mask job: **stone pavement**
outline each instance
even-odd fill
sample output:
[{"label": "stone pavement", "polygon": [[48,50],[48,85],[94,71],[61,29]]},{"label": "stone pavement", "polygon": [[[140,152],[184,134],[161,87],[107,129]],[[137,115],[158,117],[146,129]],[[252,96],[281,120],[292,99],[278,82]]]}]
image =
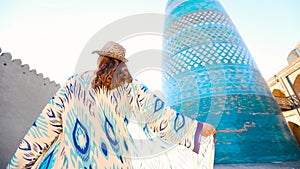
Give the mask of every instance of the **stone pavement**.
[{"label": "stone pavement", "polygon": [[239,164],[216,164],[214,165],[214,169],[230,169],[234,168],[241,169],[300,169],[300,160],[296,161],[283,162],[273,163],[257,163]]}]

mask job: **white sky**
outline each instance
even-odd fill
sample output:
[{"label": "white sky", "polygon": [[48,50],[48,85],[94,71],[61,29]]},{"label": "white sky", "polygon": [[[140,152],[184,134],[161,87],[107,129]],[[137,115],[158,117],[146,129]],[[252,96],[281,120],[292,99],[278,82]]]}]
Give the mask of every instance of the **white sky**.
[{"label": "white sky", "polygon": [[[48,77],[58,83],[63,83],[68,77],[74,73],[75,67],[79,57],[84,47],[93,35],[104,27],[120,19],[134,14],[151,13],[163,13],[167,0],[156,0],[148,1],[128,0],[124,1],[118,0],[89,0],[85,1],[75,0],[30,0],[24,1],[20,0],[0,1],[0,46],[3,52],[10,52],[14,59],[21,59],[24,64],[29,64],[32,69],[36,69],[38,73],[43,73],[44,77]],[[287,65],[287,56],[300,39],[300,25],[299,21],[300,15],[299,10],[300,4],[300,0],[220,0],[246,43],[264,78],[268,79]],[[134,53],[144,49],[157,49],[161,47],[161,42],[157,36],[146,36],[132,38],[123,43],[125,45],[137,47],[134,49],[128,48],[128,53]],[[156,83],[159,79],[157,70],[151,72],[146,72],[137,78],[144,79],[150,88],[157,89]],[[156,78],[149,78],[153,73]]]}]

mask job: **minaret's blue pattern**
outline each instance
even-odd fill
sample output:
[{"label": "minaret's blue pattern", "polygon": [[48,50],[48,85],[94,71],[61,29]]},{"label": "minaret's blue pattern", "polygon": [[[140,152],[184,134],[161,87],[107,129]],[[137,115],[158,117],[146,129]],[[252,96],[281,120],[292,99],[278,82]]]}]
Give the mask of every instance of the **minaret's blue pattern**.
[{"label": "minaret's blue pattern", "polygon": [[169,0],[166,7],[166,13],[168,16],[165,21],[163,49],[164,49],[163,68],[166,73],[163,77],[163,92],[168,96],[167,101],[171,105],[178,111],[197,120],[206,121],[214,125],[218,129],[216,144],[216,163],[257,162],[264,162],[293,160],[300,159],[299,150],[294,139],[290,133],[277,105],[267,85],[246,46],[234,25],[219,1],[215,0]]}]

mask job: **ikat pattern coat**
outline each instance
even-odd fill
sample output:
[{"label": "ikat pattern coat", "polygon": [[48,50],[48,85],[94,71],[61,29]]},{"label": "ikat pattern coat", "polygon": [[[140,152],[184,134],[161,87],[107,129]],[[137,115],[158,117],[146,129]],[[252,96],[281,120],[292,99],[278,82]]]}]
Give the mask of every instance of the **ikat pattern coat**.
[{"label": "ikat pattern coat", "polygon": [[[124,85],[112,90],[107,90],[104,86],[94,90],[91,86],[91,82],[94,77],[94,71],[88,71],[81,74],[75,75],[69,78],[67,82],[58,90],[36,119],[22,141],[7,167],[8,169],[21,168],[53,168],[57,169],[62,168],[82,168],[86,169],[105,168],[133,168],[132,160],[140,158],[154,156],[171,148],[175,144],[184,146],[191,150],[199,150],[199,141],[202,128],[202,123],[192,120],[174,111],[161,99],[154,94],[148,91],[147,87],[135,80],[131,83]],[[145,134],[146,138],[134,138],[128,129],[128,123],[135,123]]]}]

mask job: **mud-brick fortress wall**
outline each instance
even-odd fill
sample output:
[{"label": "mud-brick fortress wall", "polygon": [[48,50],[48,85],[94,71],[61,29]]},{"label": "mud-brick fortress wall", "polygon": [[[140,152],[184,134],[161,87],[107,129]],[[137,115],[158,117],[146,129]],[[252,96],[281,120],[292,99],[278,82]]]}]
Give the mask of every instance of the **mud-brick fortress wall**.
[{"label": "mud-brick fortress wall", "polygon": [[43,74],[37,74],[36,70],[30,70],[29,66],[25,64],[23,66],[20,59],[12,59],[11,53],[2,53],[0,48],[0,129],[0,168],[4,168],[16,150],[20,142],[35,119],[56,91],[59,89],[60,85],[55,83],[55,82],[43,77]]}]

